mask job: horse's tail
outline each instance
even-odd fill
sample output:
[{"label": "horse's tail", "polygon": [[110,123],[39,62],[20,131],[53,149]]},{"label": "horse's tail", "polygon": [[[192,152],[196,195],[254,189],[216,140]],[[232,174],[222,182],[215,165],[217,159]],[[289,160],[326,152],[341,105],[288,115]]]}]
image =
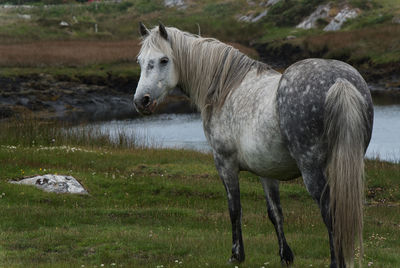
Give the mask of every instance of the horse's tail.
[{"label": "horse's tail", "polygon": [[357,236],[359,241],[360,253],[360,267],[363,254],[363,241],[362,236],[363,222],[364,168],[364,158],[367,135],[367,106],[360,92],[348,81],[344,79],[337,79],[334,85],[333,84],[327,93],[325,101],[324,128],[328,149],[328,158],[326,170],[330,192],[330,210],[332,221],[335,254],[337,258],[339,267],[341,267],[341,260],[345,262],[348,267],[353,267],[354,263],[354,254]]}]

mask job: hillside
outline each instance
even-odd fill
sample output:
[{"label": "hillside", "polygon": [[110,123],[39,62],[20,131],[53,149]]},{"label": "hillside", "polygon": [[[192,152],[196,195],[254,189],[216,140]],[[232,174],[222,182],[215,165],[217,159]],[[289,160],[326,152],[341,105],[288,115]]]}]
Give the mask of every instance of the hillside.
[{"label": "hillside", "polygon": [[[70,1],[70,4],[56,5],[36,4],[32,6],[3,6],[0,10],[0,33],[2,45],[43,40],[116,40],[137,39],[137,22],[142,21],[149,25],[154,25],[161,21],[165,24],[196,33],[200,32],[204,36],[212,36],[227,42],[234,42],[250,46],[257,44],[268,44],[267,48],[288,47],[296,47],[310,54],[317,54],[324,57],[339,58],[359,64],[367,63],[374,65],[400,62],[400,2],[395,0],[348,1],[286,0],[252,1],[237,0],[201,1],[162,1],[126,0],[121,2],[107,2],[78,4]],[[346,21],[339,31],[324,31],[327,25],[338,17],[344,9],[357,13]],[[311,14],[316,18],[310,21],[307,25],[300,26]],[[0,62],[2,66],[14,63]],[[279,56],[286,57],[282,51]],[[320,9],[319,14],[314,13]],[[325,12],[325,16],[320,15]]]}]

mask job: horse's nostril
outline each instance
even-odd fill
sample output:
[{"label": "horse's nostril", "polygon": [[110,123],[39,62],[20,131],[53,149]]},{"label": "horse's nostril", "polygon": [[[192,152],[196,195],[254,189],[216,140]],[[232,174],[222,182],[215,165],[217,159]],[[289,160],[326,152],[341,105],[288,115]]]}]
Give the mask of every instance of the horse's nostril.
[{"label": "horse's nostril", "polygon": [[146,96],[145,94],[142,100],[142,103],[143,107],[147,107],[150,103],[150,97],[147,93]]}]

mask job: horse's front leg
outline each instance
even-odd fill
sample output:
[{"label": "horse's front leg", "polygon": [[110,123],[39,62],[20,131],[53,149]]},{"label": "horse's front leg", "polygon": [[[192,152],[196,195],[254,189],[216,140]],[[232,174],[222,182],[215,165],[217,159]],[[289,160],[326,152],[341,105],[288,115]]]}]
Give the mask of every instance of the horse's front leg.
[{"label": "horse's front leg", "polygon": [[238,177],[239,170],[238,165],[233,156],[228,157],[219,155],[214,155],[216,167],[218,171],[226,190],[228,199],[228,204],[230,216],[232,227],[232,255],[228,262],[242,262],[245,260],[245,256],[242,236],[241,223],[241,217],[242,215],[240,199],[240,193]]}]

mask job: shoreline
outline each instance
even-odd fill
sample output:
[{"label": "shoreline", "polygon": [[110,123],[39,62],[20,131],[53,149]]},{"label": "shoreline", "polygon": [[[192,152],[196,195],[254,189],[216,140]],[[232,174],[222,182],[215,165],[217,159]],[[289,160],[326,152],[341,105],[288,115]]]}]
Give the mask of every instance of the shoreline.
[{"label": "shoreline", "polygon": [[[29,74],[0,75],[0,120],[26,114],[47,120],[58,120],[74,122],[99,121],[118,119],[134,118],[139,116],[132,104],[133,95],[139,79],[136,75],[129,76],[125,74],[119,75],[115,72],[104,75],[93,71],[89,74],[83,74],[70,76],[66,74],[47,74],[34,72]],[[384,68],[375,70],[355,67],[363,76],[369,86],[372,97],[375,104],[383,105],[400,104],[400,78],[394,67],[400,64],[391,64]],[[175,90],[157,110],[157,113],[192,113],[196,110],[187,98],[179,90]],[[267,58],[259,51],[261,60],[272,66],[275,70],[282,71],[296,58],[288,56],[285,60],[278,60],[272,57]]]},{"label": "shoreline", "polygon": [[[28,76],[17,76],[12,78],[0,77],[1,90],[0,95],[0,120],[26,114],[47,120],[57,120],[74,122],[99,121],[118,119],[134,118],[139,116],[131,103],[138,79],[121,79],[115,78],[109,79],[90,76],[82,77],[80,81],[71,81],[67,79],[44,74]],[[393,77],[375,82],[367,81],[375,104],[383,105],[400,104],[400,82]],[[157,113],[192,113],[196,110],[191,104],[188,98],[178,90],[175,90],[157,110]]]}]

